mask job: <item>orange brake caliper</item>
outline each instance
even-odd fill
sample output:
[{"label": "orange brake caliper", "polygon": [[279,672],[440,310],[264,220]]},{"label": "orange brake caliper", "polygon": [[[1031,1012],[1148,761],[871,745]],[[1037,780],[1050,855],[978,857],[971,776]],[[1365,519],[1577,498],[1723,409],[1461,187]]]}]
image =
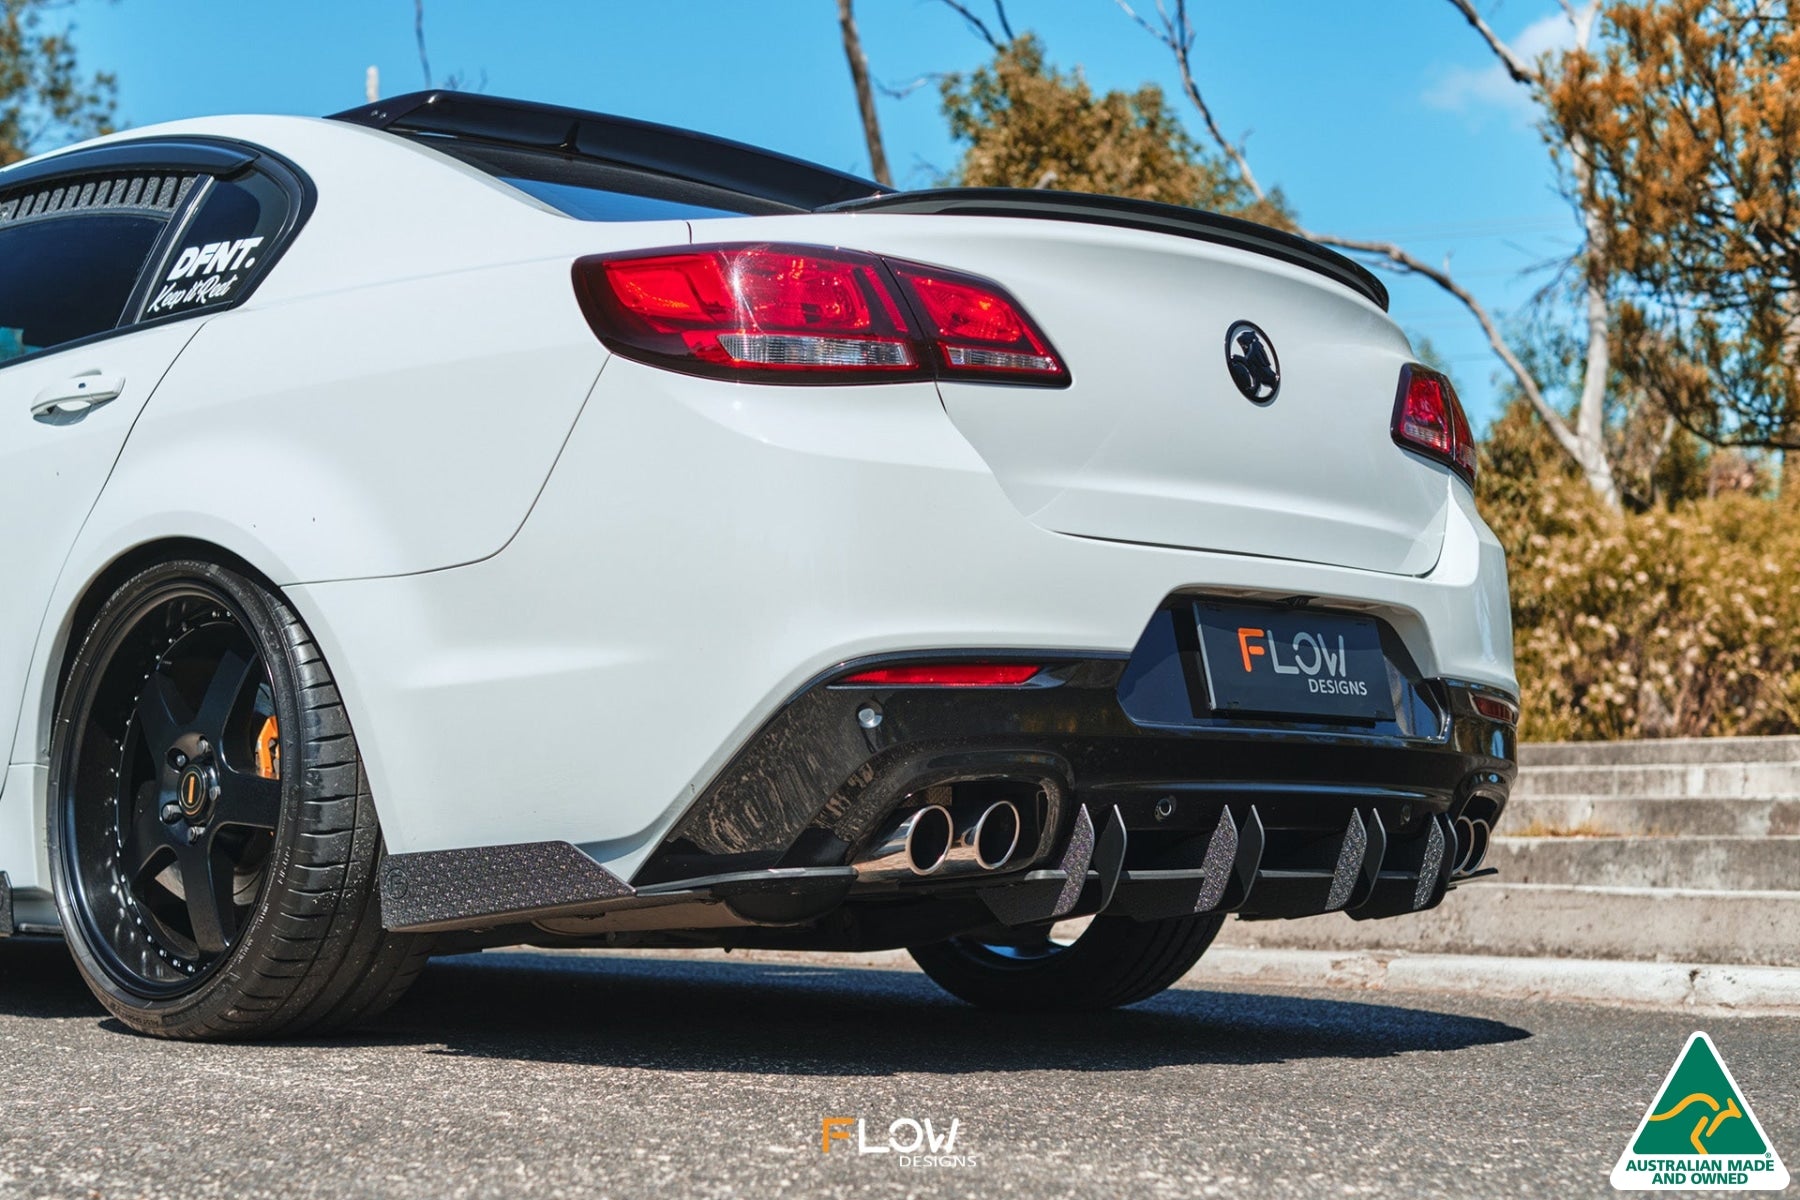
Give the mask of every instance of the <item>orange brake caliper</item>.
[{"label": "orange brake caliper", "polygon": [[278,723],[276,717],[272,715],[266,718],[255,739],[254,754],[256,769],[260,776],[270,779],[280,779],[280,748]]}]

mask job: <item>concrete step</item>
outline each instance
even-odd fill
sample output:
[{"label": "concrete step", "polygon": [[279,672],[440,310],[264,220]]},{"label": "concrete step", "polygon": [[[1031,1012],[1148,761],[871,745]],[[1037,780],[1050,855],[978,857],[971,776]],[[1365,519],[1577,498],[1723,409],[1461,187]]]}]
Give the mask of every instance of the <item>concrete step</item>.
[{"label": "concrete step", "polygon": [[1800,763],[1800,736],[1760,737],[1687,738],[1610,742],[1523,743],[1518,749],[1521,766],[1593,766],[1775,762]]},{"label": "concrete step", "polygon": [[1575,834],[1620,837],[1752,837],[1800,835],[1800,796],[1751,795],[1726,799],[1711,799],[1662,794],[1627,796],[1590,794],[1550,797],[1524,795],[1513,797],[1501,818],[1497,833],[1503,836]]},{"label": "concrete step", "polygon": [[1436,910],[1383,920],[1357,922],[1342,914],[1283,921],[1228,921],[1219,938],[1222,945],[1331,950],[1384,949],[1424,953],[1529,956],[1800,967],[1800,891],[1758,892],[1588,887],[1480,882],[1458,888]]},{"label": "concrete step", "polygon": [[1603,887],[1701,889],[1724,891],[1779,891],[1800,888],[1800,836],[1769,837],[1575,838],[1570,837],[1494,838],[1485,862],[1501,871],[1498,882],[1509,884],[1585,885]]},{"label": "concrete step", "polygon": [[1731,762],[1699,764],[1553,766],[1531,767],[1520,772],[1513,794],[1524,796],[1615,795],[1630,796],[1650,795],[1728,798],[1750,795],[1800,796],[1800,763],[1764,762]]},{"label": "concrete step", "polygon": [[[1215,945],[1178,987],[1204,987],[1220,982],[1251,986],[1347,987],[1374,991],[1457,993],[1491,999],[1580,1001],[1609,1007],[1660,1008],[1692,1016],[1761,1015],[1800,1017],[1800,969],[1792,968],[1602,960],[1418,954],[1381,950],[1333,951],[1245,948]],[[733,954],[754,961],[759,950]],[[819,960],[835,966],[837,959]]]}]

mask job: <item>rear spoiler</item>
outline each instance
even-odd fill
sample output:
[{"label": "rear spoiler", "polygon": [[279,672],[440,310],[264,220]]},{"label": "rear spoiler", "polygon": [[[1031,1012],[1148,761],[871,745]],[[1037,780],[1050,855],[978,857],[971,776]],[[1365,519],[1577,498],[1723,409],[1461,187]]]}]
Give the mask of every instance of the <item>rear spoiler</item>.
[{"label": "rear spoiler", "polygon": [[1390,303],[1386,287],[1372,272],[1350,259],[1310,240],[1267,226],[1198,209],[1118,197],[1034,189],[984,188],[945,188],[856,198],[831,205],[827,211],[902,213],[989,216],[1057,220],[1149,230],[1236,248],[1311,270],[1356,291],[1386,311]]},{"label": "rear spoiler", "polygon": [[406,94],[334,114],[330,119],[371,127],[427,142],[440,138],[556,153],[694,182],[809,210],[884,192],[882,185],[844,172],[738,142],[660,124],[543,104],[440,89]]},{"label": "rear spoiler", "polygon": [[556,153],[708,185],[809,210],[1004,216],[1082,222],[1149,230],[1230,246],[1312,270],[1351,288],[1386,310],[1390,299],[1382,282],[1361,265],[1318,244],[1274,228],[1197,209],[1110,196],[1028,189],[959,188],[896,192],[858,176],[738,142],[660,124],[543,104],[440,89],[393,97],[333,115],[332,119],[384,130],[426,142],[440,138]]}]

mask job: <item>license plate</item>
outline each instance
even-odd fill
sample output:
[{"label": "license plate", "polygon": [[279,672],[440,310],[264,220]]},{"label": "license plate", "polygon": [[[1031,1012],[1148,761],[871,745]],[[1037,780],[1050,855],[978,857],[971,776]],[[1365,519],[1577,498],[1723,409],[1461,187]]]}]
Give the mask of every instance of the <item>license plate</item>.
[{"label": "license plate", "polygon": [[1370,618],[1305,610],[1289,611],[1199,603],[1195,607],[1210,704],[1215,712],[1287,715],[1369,721],[1394,719],[1387,661],[1381,647],[1378,625]]}]

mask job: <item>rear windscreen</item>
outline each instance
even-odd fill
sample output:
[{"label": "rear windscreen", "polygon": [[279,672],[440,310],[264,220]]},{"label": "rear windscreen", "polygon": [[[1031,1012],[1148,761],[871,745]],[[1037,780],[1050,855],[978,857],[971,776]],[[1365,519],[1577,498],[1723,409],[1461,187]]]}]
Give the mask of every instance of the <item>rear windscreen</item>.
[{"label": "rear windscreen", "polygon": [[573,218],[597,221],[644,221],[787,213],[801,211],[785,205],[701,183],[547,151],[527,150],[420,136],[416,140],[505,182]]},{"label": "rear windscreen", "polygon": [[698,218],[743,215],[743,210],[713,207],[676,200],[617,191],[513,176],[501,175],[500,179],[568,215],[585,220],[604,221],[633,221]]}]

